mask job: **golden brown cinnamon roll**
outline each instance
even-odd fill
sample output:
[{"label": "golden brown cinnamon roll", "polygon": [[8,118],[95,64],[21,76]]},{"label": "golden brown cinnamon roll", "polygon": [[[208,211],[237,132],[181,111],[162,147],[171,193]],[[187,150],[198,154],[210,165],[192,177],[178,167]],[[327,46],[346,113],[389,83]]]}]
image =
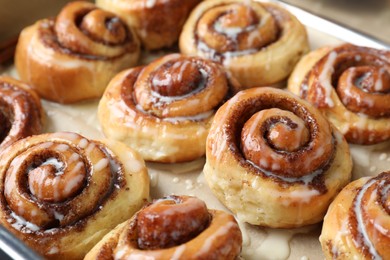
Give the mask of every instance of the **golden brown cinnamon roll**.
[{"label": "golden brown cinnamon roll", "polygon": [[206,152],[206,161],[204,172],[206,180],[211,189],[221,202],[236,214],[240,220],[256,225],[287,228],[301,226],[316,223],[321,221],[331,201],[336,195],[350,180],[352,164],[348,146],[342,135],[329,124],[319,111],[306,102],[289,93],[282,90],[264,87],[245,90],[240,92],[223,105],[216,113],[207,141]]},{"label": "golden brown cinnamon roll", "polygon": [[220,62],[233,74],[243,86],[247,88],[267,85],[279,82],[287,77],[303,54],[309,50],[306,31],[302,24],[289,12],[277,5],[268,3],[262,3],[255,1],[227,0],[212,0],[202,2],[192,12],[183,29],[179,42],[181,52],[185,54],[196,55]]},{"label": "golden brown cinnamon roll", "polygon": [[390,255],[390,172],[385,172],[373,178],[366,177],[359,179],[351,183],[343,189],[330,206],[324,220],[322,232],[320,238],[321,245],[327,259],[387,259]]},{"label": "golden brown cinnamon roll", "polygon": [[99,104],[98,111],[98,116],[104,132],[108,138],[123,141],[141,154],[145,160],[164,162],[179,162],[193,160],[205,154],[205,142],[214,113],[220,104],[226,100],[228,96],[237,91],[239,87],[235,80],[229,77],[222,67],[214,62],[195,57],[187,57],[177,54],[171,54],[154,61],[147,66],[123,71],[112,80]]},{"label": "golden brown cinnamon roll", "polygon": [[77,134],[68,132],[37,135],[23,139],[6,148],[0,159],[0,223],[28,245],[46,258],[55,259],[80,259],[107,233],[113,228],[133,215],[147,201],[149,190],[149,181],[144,163],[141,157],[122,143],[107,140],[100,142],[89,140]]},{"label": "golden brown cinnamon roll", "polygon": [[390,52],[388,51],[356,46],[349,44],[344,44],[336,47],[324,47],[311,52],[299,62],[289,80],[288,86],[289,90],[307,100],[321,110],[326,116],[344,135],[348,142],[360,144],[374,144],[390,139]]},{"label": "golden brown cinnamon roll", "polygon": [[87,99],[96,98],[101,96],[110,79],[118,72],[127,67],[134,66],[137,62],[140,51],[139,43],[136,37],[123,21],[112,13],[98,9],[95,5],[85,2],[72,2],[65,6],[55,19],[47,19],[41,20],[23,30],[19,39],[15,59],[16,67],[21,78],[32,85],[41,97],[54,101],[64,103],[69,103]]},{"label": "golden brown cinnamon roll", "polygon": [[45,121],[45,117],[41,102],[37,94],[26,84],[18,80],[16,80],[7,76],[0,76],[0,150],[1,150],[18,140],[28,136],[41,133]]},{"label": "golden brown cinnamon roll", "polygon": [[169,47],[177,41],[185,21],[190,12],[201,0],[117,0],[96,0],[97,5],[102,8],[109,10],[119,15],[127,22],[130,27],[134,28],[142,43],[145,48],[150,50],[157,49],[164,47]]},{"label": "golden brown cinnamon roll", "polygon": [[212,210],[208,209],[204,202],[198,198],[187,196],[170,196],[156,200],[150,205],[142,209],[131,219],[125,222],[104,237],[87,255],[85,259],[173,259],[236,259],[241,250],[242,238],[241,232],[237,223],[232,215],[219,210]]}]

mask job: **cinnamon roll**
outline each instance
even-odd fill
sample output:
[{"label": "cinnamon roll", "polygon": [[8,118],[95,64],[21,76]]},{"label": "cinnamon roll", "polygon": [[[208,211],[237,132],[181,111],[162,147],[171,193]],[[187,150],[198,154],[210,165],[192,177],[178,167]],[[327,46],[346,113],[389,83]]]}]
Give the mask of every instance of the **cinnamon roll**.
[{"label": "cinnamon roll", "polygon": [[82,259],[87,252],[107,233],[113,228],[133,215],[147,201],[149,190],[149,180],[144,162],[139,155],[123,144],[109,140],[97,141],[90,140],[77,134],[68,132],[37,135],[20,140],[7,148],[0,158],[0,223],[29,246],[46,258],[53,259]]},{"label": "cinnamon roll", "polygon": [[344,135],[348,142],[359,144],[374,144],[390,139],[390,51],[379,50],[347,44],[335,47],[324,47],[311,52],[299,62],[289,80],[288,86],[289,90],[307,100],[320,109],[326,116]]},{"label": "cinnamon roll", "polygon": [[177,54],[170,54],[154,61],[145,67],[140,67],[124,71],[117,75],[110,83],[99,104],[98,111],[98,117],[105,135],[111,139],[122,141],[139,152],[145,160],[163,162],[180,162],[193,160],[204,155],[205,151],[205,143],[214,113],[218,106],[226,100],[228,96],[238,91],[239,87],[238,83],[226,73],[222,67],[214,62],[195,57],[188,57]]},{"label": "cinnamon roll", "polygon": [[107,235],[87,254],[85,259],[189,259],[236,259],[241,250],[242,238],[241,232],[237,223],[232,215],[219,210],[214,210],[208,209],[204,202],[196,197],[186,196],[170,196],[156,200],[150,205],[139,211],[134,217],[120,225]]},{"label": "cinnamon roll", "polygon": [[256,225],[280,228],[296,227],[320,222],[325,214],[328,206],[337,193],[348,183],[351,177],[352,163],[348,146],[342,135],[328,123],[326,119],[313,107],[308,103],[285,91],[272,88],[264,87],[241,91],[217,110],[207,141],[206,150],[206,163],[204,169],[205,178],[212,191],[223,204],[235,213],[240,220]]},{"label": "cinnamon roll", "polygon": [[291,14],[286,10],[277,5],[269,3],[263,3],[256,1],[226,0],[213,0],[202,2],[194,9],[186,23],[180,36],[179,42],[181,53],[201,56],[222,63],[245,88],[262,86],[273,84],[285,79],[291,72],[298,61],[309,49],[307,34],[303,25]]},{"label": "cinnamon roll", "polygon": [[321,245],[327,259],[387,259],[390,255],[390,172],[384,172],[376,177],[363,177],[351,183],[343,189],[330,206],[324,220],[322,231],[320,238]]},{"label": "cinnamon roll", "polygon": [[149,50],[159,49],[163,47],[171,47],[178,39],[178,38],[186,19],[191,11],[201,0],[129,0],[96,0],[97,5],[102,8],[109,10],[121,16],[126,21],[128,25],[134,28],[144,47]]},{"label": "cinnamon roll", "polygon": [[41,133],[44,124],[45,118],[44,112],[38,95],[25,83],[7,76],[0,76],[0,151],[18,140],[28,136]]},{"label": "cinnamon roll", "polygon": [[66,5],[55,19],[43,19],[24,29],[19,38],[15,56],[15,64],[20,77],[34,88],[40,96],[46,99],[62,103],[69,103],[87,99],[97,98],[101,96],[110,79],[121,70],[136,65],[140,52],[140,47],[137,38],[129,27],[113,13],[99,9],[91,3],[85,2],[73,2]]}]

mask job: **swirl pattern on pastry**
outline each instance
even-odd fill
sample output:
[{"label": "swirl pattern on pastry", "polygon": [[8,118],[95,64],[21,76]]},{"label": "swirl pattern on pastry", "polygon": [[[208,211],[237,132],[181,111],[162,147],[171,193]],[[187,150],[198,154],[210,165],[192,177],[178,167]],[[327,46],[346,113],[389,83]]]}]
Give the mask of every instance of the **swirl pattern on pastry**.
[{"label": "swirl pattern on pastry", "polygon": [[325,217],[322,232],[320,238],[321,245],[327,259],[386,259],[390,254],[390,172],[384,172],[375,177],[364,177],[353,182],[344,188],[332,203]]},{"label": "swirl pattern on pastry", "polygon": [[223,64],[237,79],[245,88],[263,86],[279,82],[289,75],[300,58],[309,50],[307,36],[304,26],[291,14],[286,10],[277,5],[268,3],[262,3],[255,1],[225,0],[203,1],[194,9],[184,27],[179,40],[180,49],[183,54],[196,55],[214,60]]},{"label": "swirl pattern on pastry", "polygon": [[290,77],[288,86],[289,90],[307,100],[320,109],[327,117],[344,135],[348,142],[360,144],[374,144],[390,139],[390,84],[390,51],[379,50],[347,44],[334,47],[324,47],[310,53],[301,60]]},{"label": "swirl pattern on pastry", "polygon": [[26,84],[20,81],[7,76],[0,76],[0,150],[1,150],[18,140],[31,135],[38,134],[42,131],[45,119],[45,117],[41,102],[37,94]]},{"label": "swirl pattern on pastry", "polygon": [[149,50],[153,50],[171,46],[177,41],[185,21],[190,12],[201,0],[146,0],[119,0],[115,1],[109,0],[96,0],[96,4],[102,8],[109,10],[121,16],[127,23],[130,27],[134,28],[144,47]]},{"label": "swirl pattern on pastry", "polygon": [[89,140],[77,134],[68,132],[60,132],[33,136],[21,140],[8,147],[2,155],[0,162],[0,199],[1,203],[0,220],[1,224],[35,250],[47,258],[64,259],[80,259],[109,231],[117,225],[132,216],[147,201],[149,190],[149,181],[144,163],[141,157],[123,144],[107,140],[101,142]]},{"label": "swirl pattern on pastry", "polygon": [[76,102],[82,100],[96,98],[102,95],[107,84],[112,77],[121,70],[137,63],[140,52],[140,48],[138,40],[130,28],[114,14],[97,8],[94,4],[86,2],[73,2],[66,5],[55,19],[43,19],[24,29],[20,36],[15,56],[16,67],[21,78],[32,85],[41,97],[54,101],[64,103]]},{"label": "swirl pattern on pastry", "polygon": [[242,220],[251,224],[274,227],[295,227],[320,222],[325,214],[327,207],[340,189],[347,184],[351,177],[352,164],[348,146],[345,140],[326,120],[316,109],[306,102],[287,92],[272,88],[264,87],[241,91],[232,98],[217,111],[206,143],[206,163],[204,169],[205,178],[211,189],[218,198]]},{"label": "swirl pattern on pastry", "polygon": [[106,137],[124,142],[141,153],[145,160],[164,162],[179,162],[193,160],[205,154],[205,142],[214,112],[229,96],[239,90],[238,83],[226,73],[221,66],[211,61],[195,57],[188,57],[177,54],[170,54],[152,62],[148,66],[127,70],[119,74],[112,80],[99,104],[98,113],[99,119]]},{"label": "swirl pattern on pastry", "polygon": [[242,238],[241,232],[237,223],[232,215],[219,210],[212,210],[208,209],[204,202],[196,197],[186,196],[172,196],[156,200],[150,205],[139,211],[134,217],[120,225],[106,236],[87,254],[86,259],[132,259],[136,258],[149,259],[236,259],[241,250]]}]

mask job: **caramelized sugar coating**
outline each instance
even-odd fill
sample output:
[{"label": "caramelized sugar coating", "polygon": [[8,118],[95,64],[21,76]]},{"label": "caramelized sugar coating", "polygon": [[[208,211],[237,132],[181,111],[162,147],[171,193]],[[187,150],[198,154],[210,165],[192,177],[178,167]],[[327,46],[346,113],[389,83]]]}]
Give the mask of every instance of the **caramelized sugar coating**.
[{"label": "caramelized sugar coating", "polygon": [[179,43],[181,52],[187,55],[194,55],[213,60],[222,64],[241,84],[245,88],[265,86],[277,83],[287,78],[300,58],[309,50],[307,35],[304,26],[291,14],[286,10],[278,5],[256,1],[226,0],[212,0],[203,2],[196,6],[186,23],[180,36]]},{"label": "caramelized sugar coating", "polygon": [[156,200],[151,204],[141,210],[131,219],[123,223],[103,238],[87,255],[85,259],[130,259],[135,257],[157,259],[231,259],[236,259],[241,250],[242,240],[242,235],[237,223],[232,215],[219,210],[212,210],[208,209],[203,201],[195,197],[187,196],[169,196],[164,198]]},{"label": "caramelized sugar coating", "polygon": [[37,252],[46,258],[53,259],[82,259],[87,252],[108,232],[117,225],[130,217],[143,206],[149,195],[149,180],[144,163],[139,155],[123,144],[108,140],[100,142],[86,139],[78,134],[67,132],[37,135],[23,139],[7,147],[0,157],[0,223],[16,236]]},{"label": "caramelized sugar coating", "polygon": [[40,96],[46,99],[61,103],[73,103],[83,100],[101,97],[110,79],[121,70],[136,65],[140,54],[140,44],[135,34],[119,17],[110,12],[101,10],[91,3],[85,2],[73,2],[66,5],[55,19],[43,19],[24,29],[19,38],[15,56],[15,64],[20,77],[34,88]]},{"label": "caramelized sugar coating", "polygon": [[385,50],[379,50],[347,44],[334,47],[324,47],[313,51],[303,58],[296,67],[289,80],[288,86],[289,90],[307,100],[320,109],[323,113],[344,135],[348,142],[359,144],[376,144],[390,139],[390,52]]},{"label": "caramelized sugar coating", "polygon": [[323,115],[315,108],[305,101],[292,94],[282,90],[264,87],[245,90],[238,93],[220,108],[217,112],[207,139],[206,154],[206,163],[204,170],[206,180],[212,191],[224,205],[234,212],[240,220],[256,225],[283,228],[297,227],[320,222],[323,218],[329,205],[340,189],[348,183],[351,177],[352,163],[347,143],[340,133],[330,125]]}]

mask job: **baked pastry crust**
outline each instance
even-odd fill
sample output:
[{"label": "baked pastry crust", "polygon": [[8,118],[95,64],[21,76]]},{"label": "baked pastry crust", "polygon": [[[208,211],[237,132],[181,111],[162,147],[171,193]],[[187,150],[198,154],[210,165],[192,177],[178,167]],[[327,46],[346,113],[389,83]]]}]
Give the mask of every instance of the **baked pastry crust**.
[{"label": "baked pastry crust", "polygon": [[169,162],[180,162],[193,160],[204,155],[205,151],[205,142],[215,110],[233,93],[239,90],[239,86],[234,79],[228,76],[224,69],[214,62],[195,57],[187,57],[177,54],[171,54],[154,61],[145,67],[139,67],[121,72],[111,81],[99,104],[98,115],[104,133],[108,138],[121,141],[138,151],[146,161]]},{"label": "baked pastry crust", "polygon": [[43,19],[26,28],[21,32],[15,54],[15,64],[20,77],[31,85],[41,97],[53,101],[63,103],[71,103],[83,100],[97,98],[101,96],[110,79],[117,73],[123,69],[136,65],[140,54],[140,48],[138,40],[134,33],[115,14],[99,9],[91,3],[83,2],[73,2],[66,5],[55,19]]},{"label": "baked pastry crust", "polygon": [[39,96],[25,83],[7,76],[0,76],[0,142],[1,140],[0,149],[1,150],[18,140],[28,136],[41,133],[45,122],[45,114],[43,110]]},{"label": "baked pastry crust", "polygon": [[107,233],[117,225],[130,217],[144,205],[149,195],[149,180],[146,168],[141,157],[125,145],[118,142],[107,140],[100,142],[89,140],[77,134],[68,132],[55,133],[38,135],[23,139],[6,148],[0,159],[0,221],[3,226],[37,252],[46,258],[53,259],[82,259],[87,252]]},{"label": "baked pastry crust", "polygon": [[96,0],[97,5],[104,9],[109,10],[119,15],[127,22],[130,27],[134,28],[144,47],[149,50],[153,50],[171,46],[177,41],[185,21],[191,10],[202,0],[129,0],[118,0],[114,1],[110,0]]},{"label": "baked pastry crust", "polygon": [[[156,259],[236,259],[241,250],[242,238],[241,232],[238,225],[233,216],[225,212],[218,210],[211,210],[207,208],[204,202],[194,197],[186,196],[169,196],[165,198],[157,200],[152,204],[138,212],[133,218],[117,226],[113,231],[108,234],[87,254],[85,259],[131,259],[134,257]],[[164,241],[169,243],[164,245]]]},{"label": "baked pastry crust", "polygon": [[179,43],[181,52],[188,55],[195,55],[217,61],[230,71],[245,88],[264,86],[282,81],[289,75],[298,61],[309,49],[307,34],[303,25],[291,14],[279,5],[254,1],[228,0],[213,0],[200,3],[193,11],[187,21],[180,36]]},{"label": "baked pastry crust", "polygon": [[313,51],[300,60],[289,79],[288,89],[292,92],[307,100],[321,110],[331,123],[335,125],[344,135],[348,142],[359,144],[376,144],[390,139],[390,97],[390,51],[379,50],[347,44],[338,46],[327,46]]},{"label": "baked pastry crust", "polygon": [[324,219],[320,240],[326,259],[386,259],[390,254],[390,236],[389,232],[390,228],[390,196],[389,192],[390,188],[390,172],[384,172],[375,177],[365,177],[352,182],[343,189],[332,203]]},{"label": "baked pastry crust", "polygon": [[264,87],[245,90],[238,93],[221,107],[216,114],[207,140],[206,153],[206,163],[204,169],[205,179],[216,197],[242,221],[257,225],[279,228],[286,228],[297,227],[320,222],[325,214],[328,206],[335,196],[349,181],[351,177],[352,163],[347,143],[340,133],[329,124],[319,111],[306,102],[287,92],[282,90]]}]

